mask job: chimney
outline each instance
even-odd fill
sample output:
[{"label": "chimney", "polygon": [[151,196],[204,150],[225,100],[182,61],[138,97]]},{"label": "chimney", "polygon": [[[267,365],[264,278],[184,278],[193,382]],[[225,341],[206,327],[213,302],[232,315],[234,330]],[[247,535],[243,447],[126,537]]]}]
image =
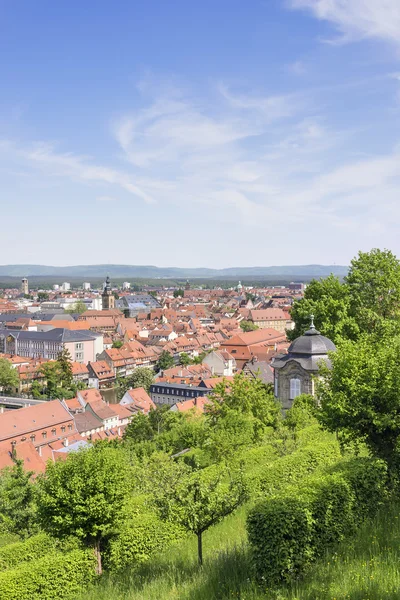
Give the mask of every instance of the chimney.
[{"label": "chimney", "polygon": [[63,443],[64,447],[68,447],[69,443],[69,442],[68,438],[64,438]]},{"label": "chimney", "polygon": [[42,456],[42,447],[40,446],[39,445],[37,449],[39,456]]}]

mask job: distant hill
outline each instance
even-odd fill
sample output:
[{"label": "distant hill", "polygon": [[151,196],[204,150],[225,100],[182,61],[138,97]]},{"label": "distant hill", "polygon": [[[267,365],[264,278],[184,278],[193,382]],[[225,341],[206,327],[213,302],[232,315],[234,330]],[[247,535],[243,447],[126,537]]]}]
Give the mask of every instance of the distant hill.
[{"label": "distant hill", "polygon": [[105,264],[99,265],[86,265],[59,267],[40,265],[28,265],[6,265],[0,266],[0,276],[7,277],[51,276],[64,277],[82,277],[86,278],[95,277],[103,277],[108,274],[111,278],[187,278],[191,279],[202,278],[234,278],[283,276],[295,279],[324,277],[332,273],[340,277],[347,275],[348,267],[336,265],[302,265],[258,267],[233,267],[224,269],[160,267],[153,266]]}]

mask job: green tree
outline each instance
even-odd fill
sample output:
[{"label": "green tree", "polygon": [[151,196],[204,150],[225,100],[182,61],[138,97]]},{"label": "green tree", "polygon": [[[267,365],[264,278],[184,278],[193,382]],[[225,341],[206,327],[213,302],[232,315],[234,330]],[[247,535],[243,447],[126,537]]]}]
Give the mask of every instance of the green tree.
[{"label": "green tree", "polygon": [[183,352],[181,352],[179,360],[181,365],[183,366],[187,366],[191,364],[192,363],[192,359],[191,358],[187,353]]},{"label": "green tree", "polygon": [[324,279],[312,280],[305,290],[304,298],[295,301],[291,310],[291,317],[295,324],[294,329],[287,332],[288,339],[293,340],[305,333],[310,328],[310,316],[314,315],[316,329],[335,343],[344,338],[356,339],[360,330],[355,319],[351,314],[351,301],[349,287],[332,274]]},{"label": "green tree", "polygon": [[163,350],[160,355],[157,364],[157,368],[159,371],[168,369],[174,366],[174,359],[172,355],[168,351],[164,350]]},{"label": "green tree", "polygon": [[70,388],[73,382],[72,363],[72,357],[68,349],[64,347],[62,351],[58,354],[56,363],[57,363],[61,377],[59,384],[61,384],[61,387]]},{"label": "green tree", "polygon": [[198,548],[198,561],[201,566],[203,562],[203,546],[202,539],[203,533],[233,512],[247,499],[247,489],[241,472],[231,473],[227,468],[220,465],[182,475],[176,480],[174,485],[162,490],[158,487],[158,495],[157,502],[163,517],[180,524],[189,532],[193,533],[197,536]]},{"label": "green tree", "polygon": [[6,531],[20,535],[22,537],[27,537],[33,534],[37,531],[37,521],[35,495],[34,485],[31,478],[33,472],[25,471],[22,460],[16,460],[13,467],[2,470],[0,477],[0,528]]},{"label": "green tree", "polygon": [[351,313],[362,331],[372,332],[382,319],[394,319],[399,321],[400,313],[400,262],[394,254],[387,250],[373,249],[369,252],[359,252],[358,256],[352,260],[348,274],[345,280],[348,287],[351,301]]},{"label": "green tree", "polygon": [[81,314],[85,312],[86,312],[87,308],[86,304],[81,300],[79,300],[74,303],[75,304],[71,304],[69,308],[64,310],[65,313],[70,314]]},{"label": "green tree", "polygon": [[135,443],[150,441],[154,438],[154,431],[151,423],[148,416],[140,412],[130,421],[124,432],[123,437],[124,440],[130,440]]},{"label": "green tree", "polygon": [[157,297],[157,292],[155,291],[150,291],[149,294],[150,295],[154,298],[156,299]]},{"label": "green tree", "polygon": [[4,393],[11,393],[18,389],[19,385],[19,376],[17,371],[10,363],[7,359],[0,358],[0,387]]},{"label": "green tree", "polygon": [[119,340],[114,340],[112,344],[112,348],[116,348],[118,349],[122,347],[123,345],[123,341]]},{"label": "green tree", "polygon": [[121,449],[108,445],[102,444],[70,454],[66,460],[48,464],[45,475],[39,482],[38,511],[40,521],[44,529],[59,538],[77,536],[89,547],[93,547],[97,560],[97,573],[102,573],[102,561],[101,552],[103,543],[112,534],[115,522],[128,498],[132,487],[130,469],[125,454]]},{"label": "green tree", "polygon": [[399,464],[400,448],[400,402],[399,398],[400,380],[400,336],[393,337],[389,334],[374,335],[364,334],[356,341],[344,340],[336,352],[331,355],[332,369],[322,363],[320,370],[322,377],[317,386],[317,392],[321,408],[318,414],[321,423],[331,431],[336,431],[344,441],[358,441],[365,442],[373,453],[386,461],[391,466]]},{"label": "green tree", "polygon": [[127,391],[131,388],[135,388],[142,387],[148,392],[150,391],[150,387],[154,380],[154,373],[152,369],[147,367],[137,367],[134,371],[129,377],[125,378],[119,378],[117,381],[117,396],[120,401]]},{"label": "green tree", "polygon": [[240,323],[240,328],[245,332],[253,331],[259,329],[259,328],[254,322],[247,320],[242,320]]},{"label": "green tree", "polygon": [[56,398],[58,395],[58,386],[60,381],[61,375],[60,368],[57,361],[44,363],[40,368],[40,373],[42,373],[46,381],[46,392],[48,397],[52,398]]},{"label": "green tree", "polygon": [[256,297],[253,293],[247,291],[245,294],[246,299],[247,301],[251,300],[253,302],[255,301]]},{"label": "green tree", "polygon": [[43,302],[44,301],[49,300],[49,294],[46,292],[41,292],[43,291],[39,292],[37,298],[39,302]]},{"label": "green tree", "polygon": [[173,294],[174,298],[183,297],[184,295],[184,290],[182,289],[176,289],[178,290],[174,290]]}]

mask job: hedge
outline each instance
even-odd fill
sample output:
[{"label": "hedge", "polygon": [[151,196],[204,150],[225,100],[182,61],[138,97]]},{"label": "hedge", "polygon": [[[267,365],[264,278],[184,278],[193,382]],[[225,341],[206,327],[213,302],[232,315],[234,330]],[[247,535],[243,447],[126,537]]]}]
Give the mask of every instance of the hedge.
[{"label": "hedge", "polygon": [[44,533],[33,536],[24,541],[15,542],[2,547],[0,547],[0,571],[15,567],[20,563],[27,562],[39,558],[55,549],[56,545],[56,540]]},{"label": "hedge", "polygon": [[257,579],[261,582],[272,584],[292,579],[306,570],[311,563],[327,549],[355,531],[365,517],[373,516],[386,497],[388,482],[386,465],[382,461],[364,458],[353,459],[332,467],[330,473],[311,477],[297,486],[291,486],[277,495],[257,505],[249,514],[247,522],[247,530]]},{"label": "hedge", "polygon": [[22,565],[17,568],[0,573],[0,600],[74,600],[77,596],[95,577],[95,557],[92,550],[75,550],[65,553],[55,552],[39,559]]},{"label": "hedge", "polygon": [[253,496],[262,495],[270,495],[289,485],[300,482],[306,477],[322,466],[326,467],[335,463],[340,459],[340,449],[337,441],[332,441],[316,443],[312,445],[304,447],[265,466],[258,467],[254,469],[248,474],[249,484]]},{"label": "hedge", "polygon": [[125,522],[118,535],[110,539],[104,553],[104,563],[107,568],[113,570],[119,570],[129,566],[134,566],[146,561],[155,553],[166,548],[183,537],[185,533],[183,529],[177,525],[169,522],[161,521],[159,517],[153,513],[142,513]]}]

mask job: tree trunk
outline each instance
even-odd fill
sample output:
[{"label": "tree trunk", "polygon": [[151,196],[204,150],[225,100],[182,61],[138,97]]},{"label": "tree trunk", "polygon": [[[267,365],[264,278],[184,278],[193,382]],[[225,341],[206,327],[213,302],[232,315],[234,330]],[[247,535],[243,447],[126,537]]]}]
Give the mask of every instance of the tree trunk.
[{"label": "tree trunk", "polygon": [[100,548],[100,539],[96,539],[94,543],[94,550],[97,562],[96,567],[96,574],[101,576],[102,572],[102,562]]},{"label": "tree trunk", "polygon": [[198,532],[200,533],[197,533],[198,545],[198,561],[200,566],[204,565],[203,564],[203,558],[202,539],[202,532]]}]

